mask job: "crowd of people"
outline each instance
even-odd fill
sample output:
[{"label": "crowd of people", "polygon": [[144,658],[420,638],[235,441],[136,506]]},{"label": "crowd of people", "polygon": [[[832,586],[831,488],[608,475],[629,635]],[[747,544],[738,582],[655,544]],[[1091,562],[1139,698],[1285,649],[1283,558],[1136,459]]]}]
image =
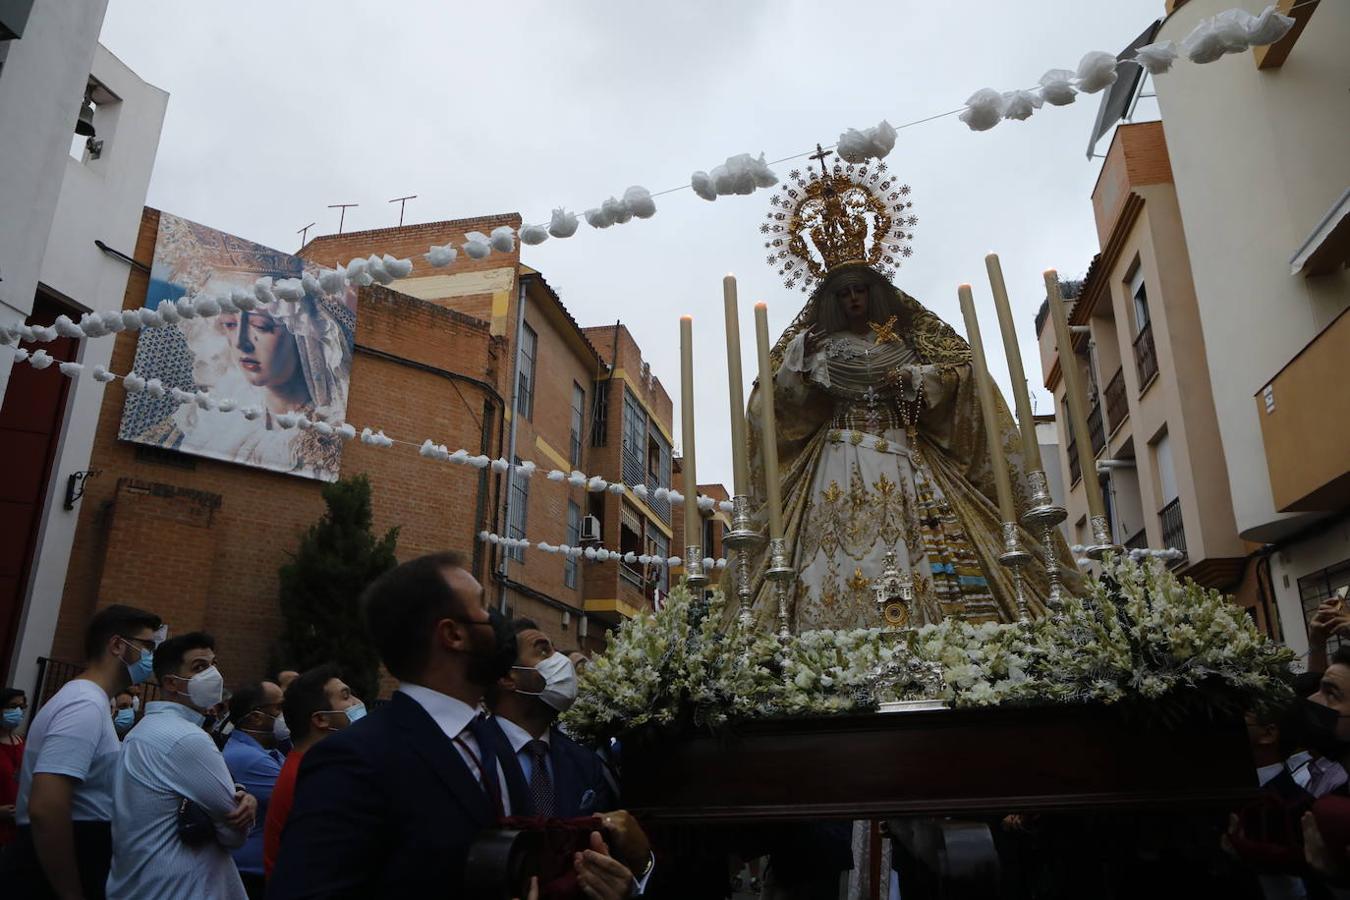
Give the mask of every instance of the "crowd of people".
[{"label": "crowd of people", "polygon": [[[227,688],[212,636],[201,631],[168,636],[168,624],[153,612],[116,604],[100,610],[86,626],[84,671],[49,697],[24,728],[30,698],[15,687],[0,692],[0,880],[5,896],[28,898],[273,898],[453,896],[472,874],[471,847],[493,825],[542,828],[570,827],[575,833],[561,861],[551,861],[549,889],[605,900],[645,893],[657,863],[644,829],[620,807],[620,785],[612,756],[580,745],[558,728],[557,719],[576,698],[580,654],[568,655],[531,619],[509,620],[483,604],[483,590],[457,554],[442,552],[405,562],[372,583],[361,600],[369,634],[397,690],[370,712],[333,663]],[[1295,679],[1295,699],[1283,709],[1249,711],[1246,723],[1260,790],[1256,801],[1231,814],[1222,851],[1256,881],[1253,895],[1272,900],[1350,896],[1350,647],[1325,656],[1328,637],[1350,634],[1350,608],[1333,598],[1311,620],[1309,670]],[[821,836],[810,831],[815,849],[799,856],[821,869]],[[811,896],[791,889],[782,870],[778,897]],[[679,853],[661,857],[668,876],[681,866]],[[538,882],[519,885],[520,897],[538,896]]]},{"label": "crowd of people", "polygon": [[[214,898],[413,897],[454,895],[466,876],[471,846],[484,830],[504,821],[542,829],[544,820],[567,822],[578,836],[552,873],[581,896],[607,900],[641,895],[656,865],[643,828],[618,806],[618,782],[603,757],[569,739],[555,724],[577,694],[576,664],[530,619],[509,620],[484,605],[482,589],[456,553],[440,553],[405,562],[371,584],[361,601],[367,627],[388,673],[400,683],[390,699],[369,713],[332,663],[227,690],[212,636],[201,631],[174,635],[156,613],[117,604],[98,611],[85,630],[86,669],[43,703],[21,738],[29,698],[21,690],[5,689],[0,720],[0,881],[6,896],[29,898]],[[538,880],[518,886],[522,897],[538,895]],[[142,706],[142,684],[158,688]]]}]

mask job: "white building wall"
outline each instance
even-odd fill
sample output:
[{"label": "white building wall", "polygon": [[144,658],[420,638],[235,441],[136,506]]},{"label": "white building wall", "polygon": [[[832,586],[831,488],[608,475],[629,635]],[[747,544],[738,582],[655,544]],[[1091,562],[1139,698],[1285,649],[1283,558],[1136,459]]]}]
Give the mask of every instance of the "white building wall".
[{"label": "white building wall", "polygon": [[[0,75],[0,197],[0,319],[0,325],[22,325],[31,311],[47,240],[54,217],[68,153],[83,98],[108,0],[39,0],[33,6],[23,38],[10,42]],[[0,402],[8,383],[14,348],[0,346]]]},{"label": "white building wall", "polygon": [[[121,100],[99,105],[95,119],[96,136],[104,141],[101,157],[78,162],[67,154],[68,136],[60,152],[65,173],[40,264],[40,285],[84,308],[97,311],[122,308],[130,268],[126,262],[104,254],[95,245],[95,239],[128,255],[133,254],[169,95],[144,81],[99,44],[88,72]],[[79,512],[62,509],[68,475],[88,468],[98,415],[106,386],[87,376],[72,380],[35,553],[34,564],[7,683],[32,684],[37,657],[50,652]],[[88,369],[108,364],[113,348],[113,337],[81,340],[78,360]]]},{"label": "white building wall", "polygon": [[1271,575],[1286,644],[1298,654],[1306,654],[1308,649],[1305,615],[1302,609],[1298,579],[1350,560],[1350,519],[1343,517],[1338,522],[1316,530],[1311,536],[1280,549],[1271,558]]},{"label": "white building wall", "polygon": [[[1058,506],[1065,507],[1066,499],[1065,480],[1060,461],[1058,427],[1056,421],[1036,422],[1035,430],[1043,465],[1052,498]],[[1066,522],[1059,527],[1066,538],[1072,545],[1070,525]]]},{"label": "white building wall", "polygon": [[[1289,260],[1350,182],[1347,124],[1350,120],[1350,52],[1350,3],[1321,3],[1281,69],[1257,70],[1251,53],[1232,55],[1202,66],[1181,61],[1168,73],[1154,78],[1182,215],[1206,346],[1217,350],[1207,355],[1238,531],[1247,540],[1273,541],[1306,525],[1306,519],[1275,512],[1254,396],[1262,386],[1350,302],[1350,277],[1344,272],[1310,279],[1290,274]],[[1236,5],[1258,13],[1268,0],[1190,0],[1166,21],[1157,39],[1182,40],[1201,19]]]}]

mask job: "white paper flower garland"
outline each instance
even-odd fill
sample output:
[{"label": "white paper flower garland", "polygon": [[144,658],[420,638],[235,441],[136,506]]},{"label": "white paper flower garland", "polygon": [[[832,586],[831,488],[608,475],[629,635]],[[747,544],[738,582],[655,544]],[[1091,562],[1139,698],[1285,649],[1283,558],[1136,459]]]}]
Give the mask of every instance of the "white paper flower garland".
[{"label": "white paper flower garland", "polygon": [[[378,448],[389,448],[397,444],[417,448],[420,455],[433,460],[503,473],[514,470],[518,477],[531,478],[540,470],[538,464],[528,459],[512,465],[505,459],[471,454],[463,448],[454,451],[428,438],[419,443],[388,437],[382,429],[366,427],[359,430],[353,424],[312,419],[300,413],[282,413],[274,416],[275,423],[283,429],[315,430],[324,435],[334,434],[348,441],[359,438],[361,443]],[[148,379],[134,372],[120,376],[100,364],[89,370],[95,381],[106,383],[120,379],[125,390],[131,393],[146,393],[157,398],[167,397],[181,405],[191,403],[206,411],[238,413],[248,420],[255,420],[263,415],[263,410],[252,406],[240,406],[233,398],[221,398],[204,391],[188,391],[175,387],[165,388],[158,378]],[[628,493],[645,502],[650,499],[681,507],[686,498],[678,491],[663,487],[650,488],[646,485],[611,482],[597,475],[551,469],[546,472],[547,480],[585,487],[591,493],[607,492],[618,495]],[[15,362],[26,362],[37,370],[45,369],[56,363],[61,374],[73,379],[85,374],[84,365],[74,362],[59,362],[43,349],[31,351],[19,346],[15,351]],[[703,511],[717,510],[730,513],[734,507],[730,501],[699,495],[695,501]]]}]

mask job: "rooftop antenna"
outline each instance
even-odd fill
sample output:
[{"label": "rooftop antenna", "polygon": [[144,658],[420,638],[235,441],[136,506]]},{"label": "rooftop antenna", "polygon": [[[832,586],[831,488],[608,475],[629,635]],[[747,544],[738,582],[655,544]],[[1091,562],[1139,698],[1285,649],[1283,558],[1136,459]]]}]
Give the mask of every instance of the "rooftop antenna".
[{"label": "rooftop antenna", "polygon": [[348,203],[344,204],[336,204],[328,205],[328,208],[341,208],[339,228],[338,234],[343,234],[343,225],[345,221],[345,210],[346,208],[359,206],[359,204],[353,203]]},{"label": "rooftop antenna", "polygon": [[408,195],[401,197],[392,199],[388,201],[389,203],[400,202],[400,208],[399,227],[402,227],[404,218],[404,212],[407,200],[417,198],[418,195]]},{"label": "rooftop antenna", "polygon": [[301,247],[303,248],[307,241],[307,233],[310,228],[314,227],[315,222],[312,222],[296,232],[302,235]]}]

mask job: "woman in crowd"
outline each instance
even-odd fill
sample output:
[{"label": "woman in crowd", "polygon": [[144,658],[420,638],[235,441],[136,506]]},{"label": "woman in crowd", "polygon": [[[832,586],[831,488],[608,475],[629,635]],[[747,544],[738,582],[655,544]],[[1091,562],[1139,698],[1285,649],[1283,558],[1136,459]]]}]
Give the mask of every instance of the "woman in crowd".
[{"label": "woman in crowd", "polygon": [[4,847],[15,838],[15,813],[24,740],[17,732],[23,721],[26,711],[26,696],[24,691],[14,688],[4,688],[0,693],[0,847]]}]

